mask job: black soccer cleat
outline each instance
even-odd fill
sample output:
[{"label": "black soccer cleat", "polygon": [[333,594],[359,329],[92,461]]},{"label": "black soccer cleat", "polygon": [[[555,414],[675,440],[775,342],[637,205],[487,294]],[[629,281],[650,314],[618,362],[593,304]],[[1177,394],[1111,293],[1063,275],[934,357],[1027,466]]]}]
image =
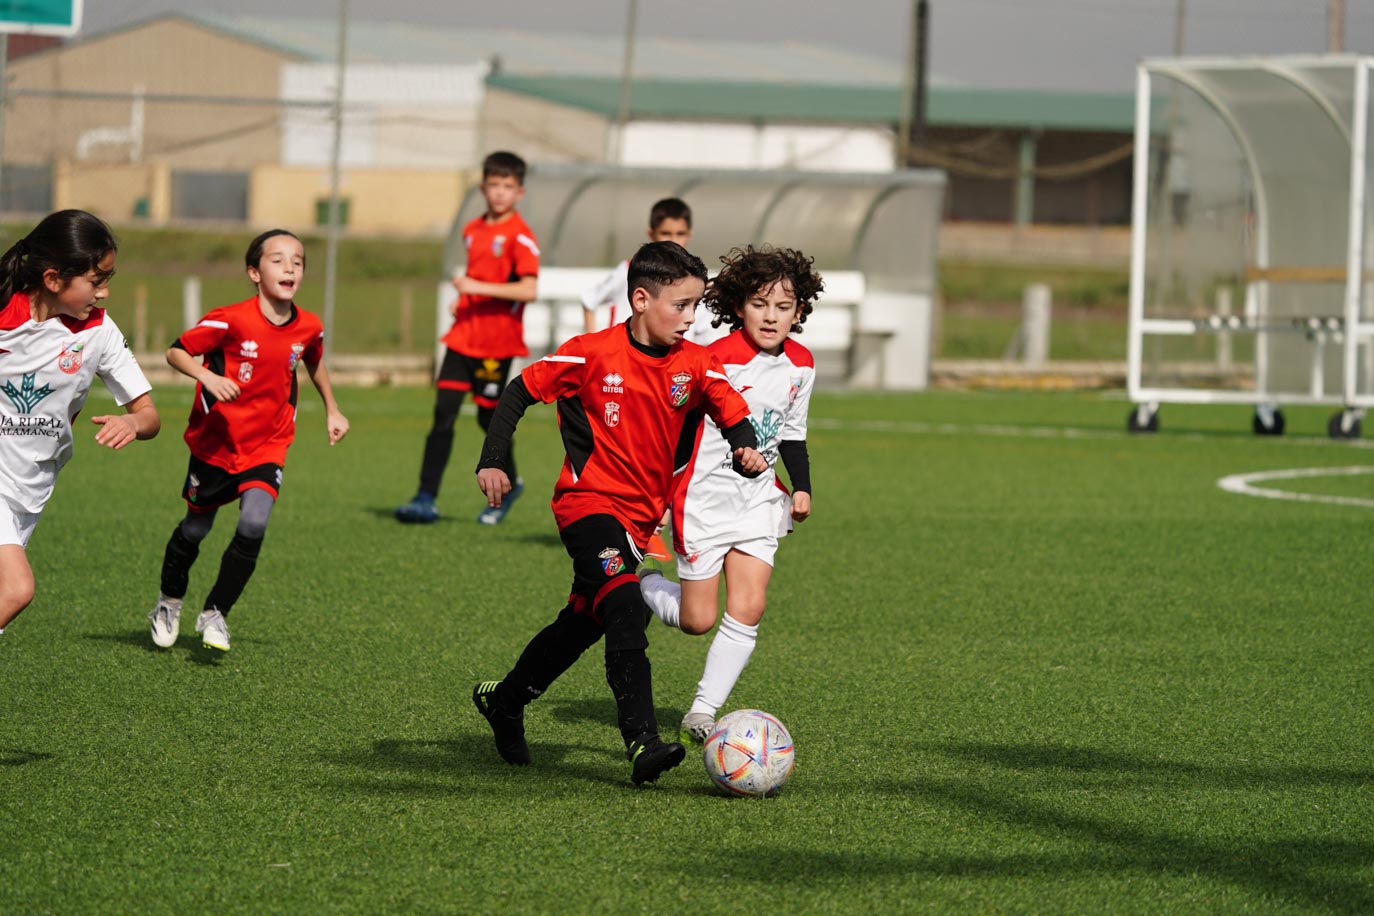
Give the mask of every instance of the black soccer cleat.
[{"label": "black soccer cleat", "polygon": [[666,743],[656,736],[646,742],[633,742],[627,750],[626,755],[632,764],[631,781],[636,785],[656,781],[661,774],[675,767],[685,759],[686,748],[678,742]]},{"label": "black soccer cleat", "polygon": [[473,702],[479,713],[486,719],[493,731],[497,752],[509,764],[522,766],[530,763],[529,749],[524,737],[523,710],[512,716],[499,711],[495,705],[495,695],[501,681],[487,681],[474,686],[472,696]]}]

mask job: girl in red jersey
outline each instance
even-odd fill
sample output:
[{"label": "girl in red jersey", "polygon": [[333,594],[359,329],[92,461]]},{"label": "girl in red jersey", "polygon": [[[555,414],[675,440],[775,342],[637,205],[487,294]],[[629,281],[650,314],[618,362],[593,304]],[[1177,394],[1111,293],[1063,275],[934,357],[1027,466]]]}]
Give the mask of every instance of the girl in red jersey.
[{"label": "girl in red jersey", "polygon": [[198,382],[185,439],[192,453],[182,494],[189,509],[166,545],[158,602],[150,614],[152,639],[159,647],[170,647],[177,639],[181,606],[201,541],[210,533],[218,507],[238,499],[241,505],[237,527],[195,627],[206,647],[228,652],[230,644],[226,618],[255,569],[268,520],[280,490],[286,453],[294,438],[297,397],[296,364],[303,363],[324,404],[329,442],[333,446],[347,434],[350,425],[337,406],[323,358],[323,328],[319,318],[293,304],[306,268],[302,242],[287,230],[275,229],[254,238],[246,253],[247,275],[257,288],[256,295],[240,303],[212,310],[194,327],[183,333],[166,353],[169,365]]},{"label": "girl in red jersey", "polygon": [[61,469],[74,452],[73,423],[97,377],[127,412],[90,417],[90,422],[99,427],[96,443],[117,450],[137,439],[151,439],[161,427],[147,381],[117,326],[98,304],[108,296],[117,248],[109,226],[92,214],[74,209],[50,214],[0,257],[0,629],[6,626],[34,599],[35,581],[25,550]]}]

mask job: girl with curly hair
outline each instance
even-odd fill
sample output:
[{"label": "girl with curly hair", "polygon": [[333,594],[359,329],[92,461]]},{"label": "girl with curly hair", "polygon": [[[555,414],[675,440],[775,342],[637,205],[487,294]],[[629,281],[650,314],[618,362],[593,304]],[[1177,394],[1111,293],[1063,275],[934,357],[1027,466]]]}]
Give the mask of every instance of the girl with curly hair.
[{"label": "girl with curly hair", "polygon": [[[727,325],[732,332],[708,346],[722,361],[730,381],[745,396],[767,471],[751,480],[732,473],[729,451],[708,417],[703,419],[692,457],[682,476],[672,503],[674,548],[680,585],[667,579],[658,565],[648,561],[640,567],[641,589],[649,606],[664,623],[696,636],[709,632],[718,620],[718,579],[726,579],[726,609],[710,648],[694,699],[680,726],[684,736],[703,742],[713,730],[717,711],[724,704],[754,650],[779,539],[811,514],[811,488],[806,440],[808,406],[815,379],[814,359],[808,350],[794,340],[824,287],[811,258],[791,248],[747,247],[722,256],[723,268],[710,285],[703,301],[715,327]],[[780,457],[793,487],[790,494],[777,478],[774,467]]]}]

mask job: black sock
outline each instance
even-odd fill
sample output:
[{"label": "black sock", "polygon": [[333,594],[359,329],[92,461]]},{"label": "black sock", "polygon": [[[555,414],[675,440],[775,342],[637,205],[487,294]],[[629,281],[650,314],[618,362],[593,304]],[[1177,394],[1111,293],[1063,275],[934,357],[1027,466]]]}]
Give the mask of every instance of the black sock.
[{"label": "black sock", "polygon": [[645,741],[658,736],[658,726],[654,709],[650,665],[646,652],[648,643],[643,624],[646,607],[637,584],[613,589],[601,602],[599,609],[604,616],[606,645],[606,679],[616,699],[618,725],[627,746],[636,741]]},{"label": "black sock", "polygon": [[497,705],[506,712],[517,711],[539,696],[589,648],[601,638],[602,628],[587,616],[576,613],[571,603],[560,612],[556,619],[537,634],[527,645],[513,668],[503,681],[496,697]]},{"label": "black sock", "polygon": [[206,609],[215,608],[227,617],[253,573],[264,538],[249,538],[237,531],[222,556],[219,574],[205,602]]},{"label": "black sock", "polygon": [[199,544],[184,537],[180,524],[174,530],[165,548],[160,587],[162,593],[169,598],[179,599],[184,598],[188,588],[189,572],[198,556]]},{"label": "black sock", "polygon": [[451,454],[454,438],[454,426],[467,392],[445,389],[437,391],[431,429],[425,441],[418,491],[437,498],[444,473]]}]

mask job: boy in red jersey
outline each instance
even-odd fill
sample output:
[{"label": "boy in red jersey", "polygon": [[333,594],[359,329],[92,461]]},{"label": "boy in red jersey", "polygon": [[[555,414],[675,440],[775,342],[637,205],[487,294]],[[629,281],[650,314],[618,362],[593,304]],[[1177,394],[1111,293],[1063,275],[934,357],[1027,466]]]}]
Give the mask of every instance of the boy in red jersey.
[{"label": "boy in red jersey", "polygon": [[[529,355],[524,341],[522,320],[525,303],[535,298],[540,254],[534,234],[515,208],[524,195],[525,162],[511,152],[494,152],[484,159],[482,191],[487,205],[487,213],[464,226],[463,239],[467,254],[466,274],[453,282],[460,295],[453,308],[454,324],[443,340],[447,347],[438,378],[432,427],[425,442],[418,491],[411,501],[395,510],[397,520],[410,523],[434,523],[440,517],[435,503],[454,440],[453,428],[467,392],[472,392],[480,428],[486,430],[506,384],[513,357]],[[510,470],[514,485],[500,506],[483,508],[477,520],[482,524],[498,525],[524,489],[511,459]]]},{"label": "boy in red jersey", "polygon": [[189,509],[166,546],[158,602],[150,615],[152,639],[159,647],[172,647],[178,636],[179,616],[192,565],[221,505],[240,500],[240,514],[235,533],[222,558],[219,573],[195,625],[206,647],[228,652],[230,644],[226,618],[254,571],[270,513],[281,488],[284,460],[295,433],[298,364],[303,362],[324,403],[330,445],[346,436],[350,424],[338,409],[323,358],[323,330],[320,318],[295,306],[293,299],[304,275],[305,257],[301,241],[288,231],[275,229],[254,238],[246,253],[247,272],[258,293],[243,302],[212,310],[196,326],[183,333],[166,353],[169,365],[198,382],[185,438],[192,454],[182,494]]},{"label": "boy in red jersey", "polygon": [[473,690],[473,702],[492,728],[498,752],[509,764],[528,764],[530,757],[524,737],[523,709],[604,635],[607,680],[617,701],[619,725],[635,785],[653,781],[685,757],[683,745],[661,741],[654,711],[644,623],[648,612],[634,573],[651,534],[655,531],[672,490],[674,477],[694,442],[694,417],[709,414],[730,444],[736,471],[751,477],[769,466],[758,451],[746,401],[730,384],[718,359],[701,347],[683,340],[705,287],[706,265],[673,242],[656,242],[643,245],[629,265],[630,321],[568,341],[554,354],[526,368],[504,393],[491,422],[478,467],[478,482],[490,505],[499,505],[510,486],[508,469],[509,441],[519,419],[531,404],[557,402],[566,459],[551,502],[561,538],[573,562],[573,583],[568,602],[551,624],[534,637],[504,680],[479,683]]}]

